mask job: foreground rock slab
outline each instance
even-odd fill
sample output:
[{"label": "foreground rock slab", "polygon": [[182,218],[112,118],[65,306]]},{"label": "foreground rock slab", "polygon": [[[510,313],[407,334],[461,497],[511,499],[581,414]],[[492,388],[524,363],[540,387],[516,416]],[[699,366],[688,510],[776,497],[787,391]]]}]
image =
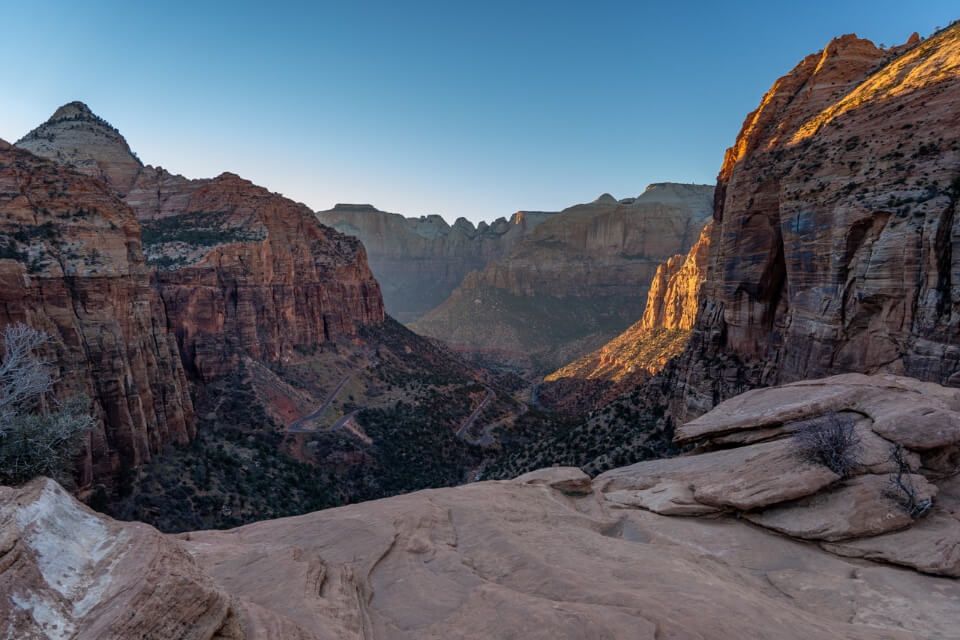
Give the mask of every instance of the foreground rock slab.
[{"label": "foreground rock slab", "polygon": [[0,499],[0,637],[108,639],[119,638],[397,639],[444,638],[617,639],[692,638],[865,639],[952,638],[960,621],[960,583],[861,560],[843,558],[729,518],[670,518],[639,509],[609,509],[597,493],[574,498],[543,484],[484,482],[457,488],[432,490],[223,531],[166,536],[144,525],[115,522],[87,510],[50,481],[38,480],[20,489],[2,489]]}]

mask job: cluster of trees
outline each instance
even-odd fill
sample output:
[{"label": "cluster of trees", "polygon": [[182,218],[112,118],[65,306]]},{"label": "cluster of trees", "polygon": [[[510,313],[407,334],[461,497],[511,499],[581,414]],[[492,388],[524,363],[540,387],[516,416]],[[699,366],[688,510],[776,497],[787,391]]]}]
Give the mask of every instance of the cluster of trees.
[{"label": "cluster of trees", "polygon": [[3,358],[0,364],[0,484],[19,484],[39,475],[51,476],[67,484],[71,481],[73,462],[82,444],[84,436],[95,424],[89,412],[90,400],[80,394],[60,401],[52,393],[55,382],[50,364],[40,355],[50,342],[50,336],[21,323],[6,326],[2,333]]}]

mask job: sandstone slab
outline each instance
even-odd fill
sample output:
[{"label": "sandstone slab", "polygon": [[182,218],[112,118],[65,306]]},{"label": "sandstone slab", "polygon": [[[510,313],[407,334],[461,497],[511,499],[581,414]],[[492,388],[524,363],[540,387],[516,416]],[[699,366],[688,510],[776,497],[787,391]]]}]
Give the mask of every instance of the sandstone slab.
[{"label": "sandstone slab", "polygon": [[224,531],[165,536],[143,525],[115,522],[91,512],[43,481],[20,490],[0,490],[0,593],[0,635],[41,639],[56,628],[79,640],[115,640],[133,637],[327,640],[520,637],[544,640],[691,638],[714,640],[739,637],[791,640],[924,640],[952,638],[960,621],[960,583],[834,555],[732,519],[672,518],[641,510],[608,509],[602,499],[563,500],[539,487],[509,482],[483,482],[456,488],[427,491]]},{"label": "sandstone slab", "polygon": [[[891,476],[868,474],[850,479],[831,489],[798,501],[773,507],[760,512],[745,514],[746,518],[757,524],[791,536],[803,539],[833,541],[874,536],[909,527],[915,522],[906,509],[890,494],[892,489]],[[904,477],[916,488],[918,500],[932,499],[937,494],[937,488],[920,475],[913,474]]]},{"label": "sandstone slab", "polygon": [[642,462],[601,474],[594,481],[594,485],[605,493],[623,489],[636,491],[672,486],[679,482],[689,485],[695,500],[703,505],[747,511],[811,495],[839,480],[839,476],[825,467],[803,461],[796,453],[790,440],[776,440],[732,449],[667,459]]},{"label": "sandstone slab", "polygon": [[590,476],[577,467],[551,467],[533,471],[517,477],[513,481],[521,484],[544,485],[565,494],[576,495],[585,495],[592,492],[592,482]]}]

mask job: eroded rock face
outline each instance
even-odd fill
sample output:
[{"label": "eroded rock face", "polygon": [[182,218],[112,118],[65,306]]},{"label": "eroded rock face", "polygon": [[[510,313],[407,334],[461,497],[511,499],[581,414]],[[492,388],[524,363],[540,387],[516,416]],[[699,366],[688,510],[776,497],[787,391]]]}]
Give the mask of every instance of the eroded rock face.
[{"label": "eroded rock face", "polygon": [[435,215],[412,218],[379,210],[368,204],[338,204],[333,209],[317,212],[317,217],[322,223],[361,240],[368,254],[371,268],[381,286],[387,311],[402,322],[414,321],[445,300],[470,271],[483,269],[489,262],[503,257],[538,225],[553,216],[555,212],[517,211],[509,220],[500,217],[492,223],[481,222],[478,226],[461,217],[451,226],[442,217]]},{"label": "eroded rock face", "polygon": [[72,102],[58,108],[50,119],[17,142],[17,146],[75,169],[82,173],[102,179],[123,197],[128,193],[144,167],[131,150],[119,131],[97,116],[83,102]]},{"label": "eroded rock face", "polygon": [[[592,481],[594,489],[604,494],[607,501],[621,508],[640,508],[668,515],[698,515],[734,512],[756,524],[795,538],[817,541],[834,553],[898,564],[941,575],[960,576],[960,515],[956,477],[960,469],[960,443],[953,436],[952,426],[960,421],[960,389],[888,374],[848,374],[750,391],[719,404],[714,410],[677,428],[676,441],[694,447],[691,455],[642,462],[603,473]],[[856,462],[845,479],[822,463],[803,454],[794,436],[798,431],[840,419],[856,434],[852,455]],[[901,464],[893,454],[899,447]]]},{"label": "eroded rock face", "polygon": [[364,249],[359,241],[318,224],[309,209],[231,174],[224,174],[212,180],[188,184],[186,201],[160,209],[165,215],[143,223],[148,255],[159,268],[155,277],[187,364],[203,379],[211,379],[230,372],[243,354],[265,362],[278,362],[292,356],[296,349],[307,350],[334,339],[355,336],[361,326],[383,323],[384,313],[379,287],[367,265]]},{"label": "eroded rock face", "polygon": [[852,35],[838,38],[778,80],[746,120],[734,146],[728,151],[718,178],[710,268],[690,346],[667,385],[681,392],[673,413],[680,418],[694,416],[746,388],[849,371],[898,373],[947,384],[957,384],[960,359],[958,345],[958,253],[952,249],[960,220],[955,214],[960,190],[960,108],[960,26],[955,25],[927,39],[886,51]]},{"label": "eroded rock face", "polygon": [[557,408],[582,410],[586,407],[601,405],[640,383],[664,367],[669,360],[683,351],[696,317],[699,290],[705,278],[709,252],[712,223],[707,223],[697,241],[686,255],[675,255],[658,266],[649,289],[643,317],[605,345],[546,376],[541,395],[545,403]]},{"label": "eroded rock face", "polygon": [[364,638],[612,638],[619,639],[768,637],[806,639],[948,639],[960,623],[958,582],[841,557],[729,518],[672,518],[633,508],[612,507],[599,495],[570,496],[548,486],[511,482],[484,482],[456,488],[427,491],[224,531],[165,536],[144,525],[115,522],[87,511],[49,481],[38,481],[20,490],[0,489],[0,593],[0,632],[11,637],[41,637],[61,628],[80,640],[143,637],[324,640]]},{"label": "eroded rock face", "polygon": [[17,145],[105,180],[133,208],[143,227],[143,244],[148,263],[158,269],[155,278],[188,371],[207,381],[233,369],[243,354],[267,362],[280,362],[297,350],[309,350],[326,341],[355,335],[361,326],[382,323],[384,312],[379,287],[369,269],[361,242],[319,224],[310,209],[227,172],[213,179],[193,180],[139,163],[117,131],[81,103],[71,103],[58,110],[51,119],[20,140]]},{"label": "eroded rock face", "polygon": [[30,639],[79,638],[178,638],[204,640],[211,638],[243,638],[229,595],[217,587],[180,544],[144,524],[115,522],[82,506],[53,481],[38,479],[19,489],[0,487],[0,612],[5,637]]},{"label": "eroded rock face", "polygon": [[641,196],[618,201],[606,194],[593,202],[570,207],[539,225],[504,258],[470,274],[445,302],[412,325],[415,330],[470,351],[499,354],[504,359],[551,370],[600,346],[642,316],[648,289],[660,263],[677,253],[686,253],[697,239],[711,209],[712,187],[697,185],[661,184],[651,185]]},{"label": "eroded rock face", "polygon": [[109,482],[121,468],[130,468],[148,460],[170,442],[186,443],[194,432],[193,410],[174,335],[169,332],[165,307],[150,285],[150,275],[141,250],[140,227],[132,211],[101,182],[7,145],[0,152],[0,324],[24,322],[51,335],[53,353],[46,354],[56,367],[57,391],[63,395],[82,393],[91,398],[98,423],[90,437],[80,476],[83,484],[98,481]]}]

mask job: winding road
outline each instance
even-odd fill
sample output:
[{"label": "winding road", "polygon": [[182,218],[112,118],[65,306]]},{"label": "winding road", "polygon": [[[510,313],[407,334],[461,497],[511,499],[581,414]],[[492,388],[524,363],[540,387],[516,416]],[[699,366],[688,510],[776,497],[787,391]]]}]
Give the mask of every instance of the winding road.
[{"label": "winding road", "polygon": [[[288,425],[286,431],[289,433],[304,433],[316,431],[315,429],[305,428],[304,424],[309,422],[321,416],[333,401],[351,377],[348,373],[340,382],[319,408],[307,415],[300,418]],[[349,414],[336,423],[334,427],[338,426],[343,421],[354,414]]]}]

